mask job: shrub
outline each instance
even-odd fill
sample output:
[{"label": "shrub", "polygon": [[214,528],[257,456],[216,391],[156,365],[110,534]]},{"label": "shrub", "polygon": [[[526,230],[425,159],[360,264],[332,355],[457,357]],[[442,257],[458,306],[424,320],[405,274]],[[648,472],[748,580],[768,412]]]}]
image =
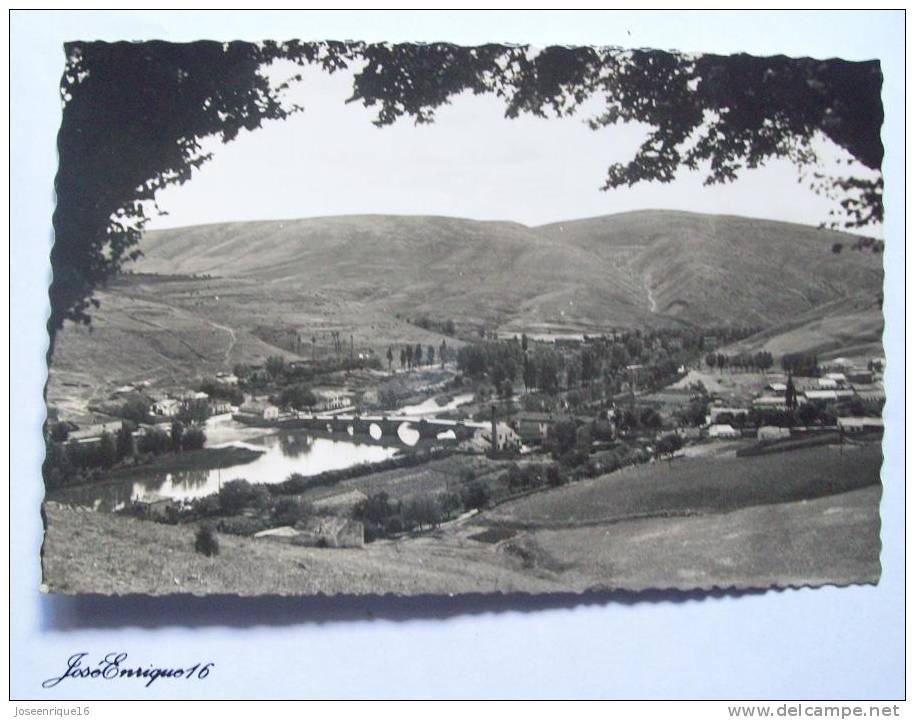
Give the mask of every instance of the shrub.
[{"label": "shrub", "polygon": [[555,463],[551,463],[547,468],[546,473],[546,480],[548,485],[552,487],[557,487],[567,483],[567,478],[559,464]]},{"label": "shrub", "polygon": [[208,525],[204,525],[197,529],[195,540],[195,551],[208,557],[214,556],[219,554],[219,543],[213,528]]},{"label": "shrub", "polygon": [[234,479],[223,485],[218,492],[219,503],[222,511],[228,514],[235,514],[246,508],[262,508],[267,506],[269,502],[269,492],[264,485],[254,485],[243,479]]},{"label": "shrub", "polygon": [[393,516],[388,518],[384,527],[385,534],[390,535],[402,533],[405,529],[403,521],[400,516]]},{"label": "shrub", "polygon": [[246,517],[247,516],[234,516],[220,519],[217,525],[217,529],[223,533],[236,535],[249,536],[266,529],[270,526],[270,523],[262,519]]},{"label": "shrub", "polygon": [[547,437],[547,444],[552,453],[554,458],[558,458],[568,453],[571,449],[575,447],[577,439],[577,427],[575,421],[570,419],[564,419],[556,422],[550,427]]},{"label": "shrub", "polygon": [[491,493],[488,486],[478,481],[474,481],[463,487],[461,491],[461,498],[463,506],[467,509],[483,509],[489,502],[491,497]]},{"label": "shrub", "polygon": [[588,460],[588,454],[579,450],[570,450],[562,455],[559,460],[565,467],[574,468],[580,466]]},{"label": "shrub", "polygon": [[56,422],[51,428],[50,436],[52,440],[62,443],[66,442],[69,436],[69,427],[67,423],[63,422]]},{"label": "shrub", "polygon": [[463,501],[460,495],[456,493],[446,493],[440,497],[440,504],[442,513],[444,517],[454,517],[460,514],[464,509]]},{"label": "shrub", "polygon": [[661,437],[656,444],[655,449],[658,456],[672,456],[683,447],[683,441],[681,437],[675,433],[671,433]]},{"label": "shrub", "polygon": [[206,436],[204,430],[199,427],[194,426],[187,429],[181,439],[182,448],[186,450],[193,450],[203,448],[206,440]]},{"label": "shrub", "polygon": [[273,519],[283,525],[294,525],[301,520],[305,519],[312,514],[312,506],[308,503],[302,502],[295,498],[280,498],[274,504],[272,510],[272,515]]},{"label": "shrub", "polygon": [[413,498],[405,504],[403,511],[404,521],[407,527],[419,526],[421,528],[425,526],[432,527],[436,527],[442,522],[442,512],[438,499],[431,495],[420,495]]},{"label": "shrub", "polygon": [[140,452],[156,454],[162,453],[170,449],[170,439],[168,434],[157,428],[150,428],[141,435],[138,441],[138,448]]}]

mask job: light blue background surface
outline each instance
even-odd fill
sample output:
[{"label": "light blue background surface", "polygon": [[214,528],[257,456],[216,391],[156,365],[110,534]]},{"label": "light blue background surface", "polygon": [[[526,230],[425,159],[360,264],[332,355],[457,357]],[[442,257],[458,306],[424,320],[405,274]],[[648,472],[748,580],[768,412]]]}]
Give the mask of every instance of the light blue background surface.
[{"label": "light blue background surface", "polygon": [[[904,239],[903,13],[716,13],[330,13],[87,13],[14,13],[11,19],[11,404],[16,419],[11,428],[11,694],[13,698],[310,697],[381,697],[860,698],[900,698],[904,693]],[[446,40],[464,43],[601,44],[719,52],[774,53],[881,60],[885,77],[886,283],[887,424],[882,511],[883,576],[879,586],[778,591],[734,597],[666,596],[576,601],[575,597],[251,600],[231,598],[149,601],[136,598],[68,600],[39,594],[42,391],[45,369],[48,268],[59,108],[57,85],[63,64],[62,41],[74,39],[293,39]],[[100,680],[64,683],[54,691],[41,690],[40,681],[63,670],[66,657],[79,650],[97,655],[124,650],[135,663],[185,666],[204,659],[218,663],[207,681],[157,682],[151,689]]]}]

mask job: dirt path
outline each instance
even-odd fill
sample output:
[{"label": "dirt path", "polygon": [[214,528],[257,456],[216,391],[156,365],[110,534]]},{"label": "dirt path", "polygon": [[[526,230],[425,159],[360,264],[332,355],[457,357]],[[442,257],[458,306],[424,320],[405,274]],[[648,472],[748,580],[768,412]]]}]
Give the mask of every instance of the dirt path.
[{"label": "dirt path", "polygon": [[228,332],[231,338],[230,342],[224,354],[223,362],[228,366],[231,352],[234,348],[237,342],[237,337],[234,329],[211,320],[204,318],[205,321],[212,326],[222,330]]},{"label": "dirt path", "polygon": [[648,273],[644,278],[644,287],[647,293],[650,311],[653,313],[657,313],[657,303],[651,285],[651,277]]}]

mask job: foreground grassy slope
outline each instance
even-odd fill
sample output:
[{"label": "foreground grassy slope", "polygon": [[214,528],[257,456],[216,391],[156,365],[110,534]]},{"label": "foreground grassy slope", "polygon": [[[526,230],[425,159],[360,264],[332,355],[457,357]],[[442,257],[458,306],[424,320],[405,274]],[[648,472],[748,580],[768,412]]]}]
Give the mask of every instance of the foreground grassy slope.
[{"label": "foreground grassy slope", "polygon": [[[880,574],[879,507],[881,488],[874,475],[879,469],[879,448],[866,447],[829,460],[820,448],[736,462],[744,466],[696,460],[669,468],[658,466],[606,476],[507,503],[476,518],[448,524],[435,534],[370,544],[361,549],[333,550],[304,548],[233,536],[220,536],[221,554],[210,559],[194,553],[194,527],[169,526],[46,503],[47,527],[43,559],[45,583],[54,592],[299,594],[316,593],[417,593],[581,591],[594,588],[649,589],[708,589],[876,582]],[[792,478],[806,476],[819,461],[826,469],[810,476],[825,491],[853,490],[820,496],[801,480],[793,493],[782,492]],[[480,542],[481,523],[502,531],[498,542]],[[744,479],[740,467],[757,468]],[[642,517],[653,510],[669,517]],[[797,500],[798,493],[807,493],[813,499]],[[639,502],[624,506],[641,492]]]}]

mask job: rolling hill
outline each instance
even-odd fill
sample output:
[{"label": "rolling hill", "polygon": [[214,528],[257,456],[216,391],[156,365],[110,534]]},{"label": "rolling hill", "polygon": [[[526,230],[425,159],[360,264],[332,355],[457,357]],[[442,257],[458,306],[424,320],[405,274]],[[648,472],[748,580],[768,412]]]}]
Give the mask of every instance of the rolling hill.
[{"label": "rolling hill", "polygon": [[47,400],[61,406],[106,394],[113,385],[141,379],[180,380],[244,362],[261,362],[268,354],[305,355],[332,351],[334,335],[383,356],[389,344],[439,345],[443,336],[417,326],[415,319],[452,320],[467,332],[483,326],[505,333],[597,333],[616,328],[689,324],[704,327],[723,325],[758,326],[770,333],[752,341],[774,351],[879,343],[882,315],[875,301],[882,289],[882,255],[849,251],[835,254],[830,250],[836,241],[851,246],[855,236],[796,225],[755,219],[664,211],[641,211],[530,228],[516,223],[422,216],[354,216],[207,225],[146,233],[140,247],[146,255],[101,291],[91,330],[68,327],[58,335]]},{"label": "rolling hill", "polygon": [[421,216],[346,216],[287,221],[220,224],[151,232],[144,237],[145,256],[136,269],[151,273],[204,274],[255,279],[277,287],[296,286],[334,291],[367,303],[379,303],[396,312],[461,318],[513,328],[549,326],[584,330],[647,323],[685,322],[700,325],[731,324],[770,326],[823,304],[864,291],[878,293],[882,285],[882,257],[860,252],[830,253],[834,242],[850,245],[855,238],[847,234],[767,220],[666,211],[639,211],[530,228],[519,224]]},{"label": "rolling hill", "polygon": [[882,337],[884,328],[882,308],[879,299],[871,294],[865,293],[860,295],[829,302],[808,311],[782,324],[771,327],[731,345],[722,351],[728,354],[746,352],[769,351],[775,358],[790,352],[812,352],[823,358],[843,356],[865,360],[883,355]]}]

